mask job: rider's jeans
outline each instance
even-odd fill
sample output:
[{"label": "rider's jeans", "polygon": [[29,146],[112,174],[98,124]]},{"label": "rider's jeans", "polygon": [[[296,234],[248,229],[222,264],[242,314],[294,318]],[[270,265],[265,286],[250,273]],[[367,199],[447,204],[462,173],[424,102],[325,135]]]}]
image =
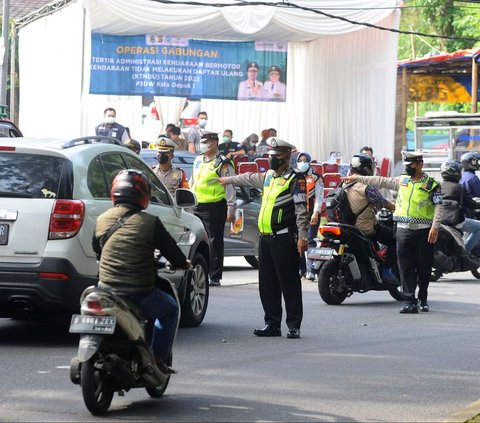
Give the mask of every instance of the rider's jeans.
[{"label": "rider's jeans", "polygon": [[466,250],[469,255],[477,243],[480,239],[480,222],[474,219],[466,218],[462,228],[463,233],[468,233],[465,243]]},{"label": "rider's jeans", "polygon": [[154,326],[151,347],[156,358],[160,358],[167,364],[175,336],[178,317],[179,314],[177,302],[172,296],[155,287],[152,292],[148,293],[129,294],[129,296],[141,306],[147,318],[156,319]]}]

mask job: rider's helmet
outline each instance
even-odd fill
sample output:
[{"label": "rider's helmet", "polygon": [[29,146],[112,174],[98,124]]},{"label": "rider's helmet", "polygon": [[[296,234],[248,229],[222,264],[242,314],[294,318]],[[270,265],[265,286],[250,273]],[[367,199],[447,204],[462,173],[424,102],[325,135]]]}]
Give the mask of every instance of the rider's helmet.
[{"label": "rider's helmet", "polygon": [[119,172],[112,181],[111,196],[114,205],[123,204],[129,204],[142,209],[146,209],[149,204],[151,196],[151,186],[149,181],[145,175],[140,171],[131,169],[127,169]]},{"label": "rider's helmet", "polygon": [[465,170],[470,170],[475,171],[480,169],[480,153],[476,152],[467,152],[462,155],[460,159],[462,168]]},{"label": "rider's helmet", "polygon": [[373,160],[368,154],[358,153],[353,156],[350,163],[351,169],[351,174],[357,174],[367,176],[373,176],[375,169],[375,164]]},{"label": "rider's helmet", "polygon": [[441,173],[441,177],[446,181],[458,182],[461,178],[461,171],[462,167],[461,167],[460,163],[454,160],[449,160],[443,163],[442,162],[440,169]]}]

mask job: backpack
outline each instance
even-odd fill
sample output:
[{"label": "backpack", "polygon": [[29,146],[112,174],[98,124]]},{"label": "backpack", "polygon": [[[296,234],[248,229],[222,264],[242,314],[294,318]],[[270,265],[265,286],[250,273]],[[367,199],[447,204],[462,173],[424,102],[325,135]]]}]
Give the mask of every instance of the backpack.
[{"label": "backpack", "polygon": [[346,189],[353,185],[355,182],[349,184],[340,186],[330,191],[325,198],[327,220],[330,222],[334,222],[348,224],[354,226],[359,215],[368,207],[369,203],[357,214],[353,213],[347,196]]}]

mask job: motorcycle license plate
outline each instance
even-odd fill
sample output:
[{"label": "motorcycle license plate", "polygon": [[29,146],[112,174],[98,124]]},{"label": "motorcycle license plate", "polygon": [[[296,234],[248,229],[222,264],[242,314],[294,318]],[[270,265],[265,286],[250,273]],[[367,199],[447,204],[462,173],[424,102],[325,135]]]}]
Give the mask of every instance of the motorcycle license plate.
[{"label": "motorcycle license plate", "polygon": [[310,250],[308,254],[308,258],[314,260],[319,260],[326,261],[330,260],[333,256],[334,250],[330,248],[315,248],[311,250]]},{"label": "motorcycle license plate", "polygon": [[69,330],[70,333],[81,333],[104,334],[113,334],[115,329],[116,323],[116,317],[112,316],[95,316],[77,315],[77,314],[72,316],[71,322]]}]

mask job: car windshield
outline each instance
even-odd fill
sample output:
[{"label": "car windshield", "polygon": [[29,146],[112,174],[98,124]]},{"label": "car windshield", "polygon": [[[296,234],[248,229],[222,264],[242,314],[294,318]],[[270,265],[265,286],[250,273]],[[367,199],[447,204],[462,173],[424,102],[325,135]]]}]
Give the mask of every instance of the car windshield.
[{"label": "car windshield", "polygon": [[60,181],[66,160],[61,158],[42,155],[2,153],[0,153],[0,197],[51,198],[59,198]]}]

